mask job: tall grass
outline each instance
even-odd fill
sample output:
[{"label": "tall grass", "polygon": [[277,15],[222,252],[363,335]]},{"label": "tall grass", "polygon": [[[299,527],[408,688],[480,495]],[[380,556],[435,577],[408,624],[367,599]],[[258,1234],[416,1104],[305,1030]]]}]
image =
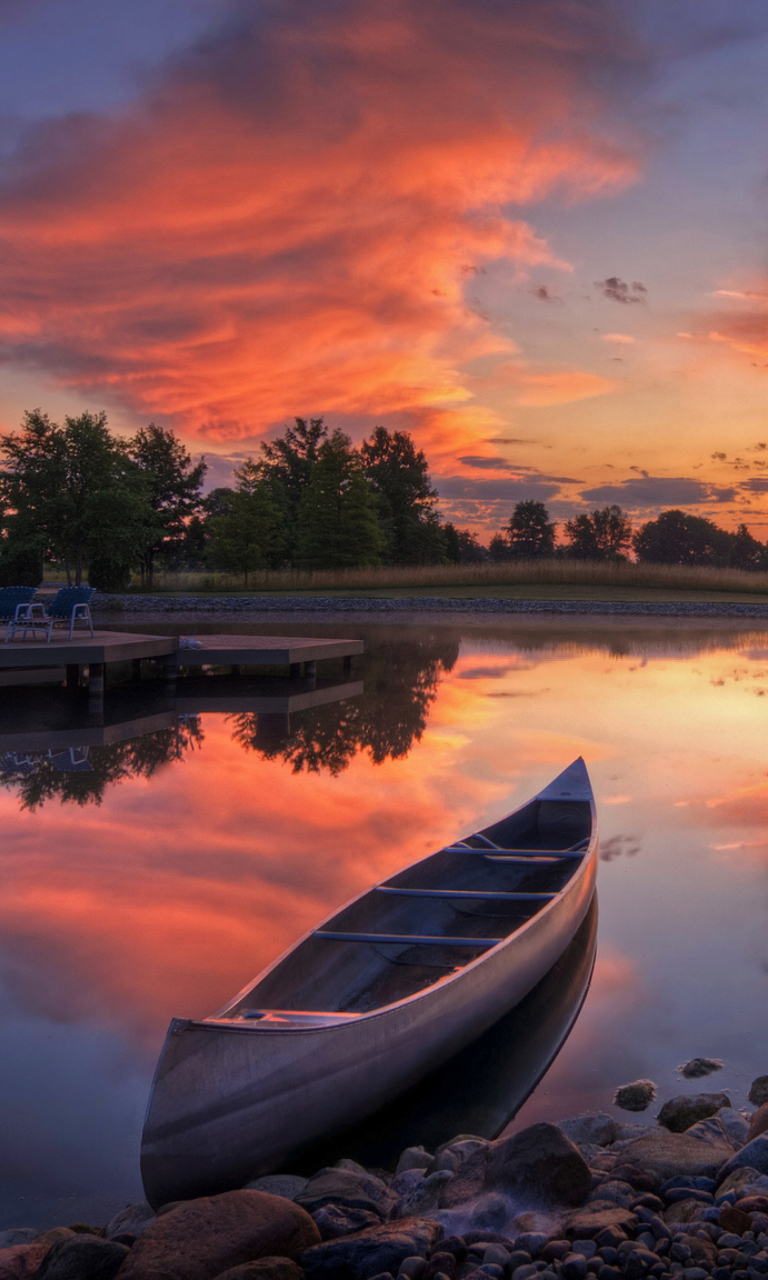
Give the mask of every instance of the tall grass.
[{"label": "tall grass", "polygon": [[600,563],[553,559],[474,565],[451,565],[317,571],[313,572],[283,571],[250,573],[247,589],[241,575],[201,573],[156,574],[154,590],[184,594],[218,592],[330,592],[425,589],[477,588],[485,594],[492,587],[560,585],[614,588],[650,588],[682,591],[768,594],[768,573],[738,570],[631,563]]}]

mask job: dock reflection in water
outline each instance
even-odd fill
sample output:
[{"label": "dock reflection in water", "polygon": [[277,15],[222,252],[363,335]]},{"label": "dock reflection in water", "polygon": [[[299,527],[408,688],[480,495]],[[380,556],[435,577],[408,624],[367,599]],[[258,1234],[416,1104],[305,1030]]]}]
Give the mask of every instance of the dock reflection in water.
[{"label": "dock reflection in water", "polygon": [[394,1167],[401,1152],[411,1145],[423,1145],[432,1153],[441,1144],[462,1133],[489,1138],[497,1137],[531,1094],[562,1048],[579,1014],[589,988],[597,950],[598,905],[596,892],[589,910],[578,932],[550,971],[519,1005],[450,1061],[368,1119],[310,1147],[285,1170],[306,1175],[347,1156],[368,1167]]}]

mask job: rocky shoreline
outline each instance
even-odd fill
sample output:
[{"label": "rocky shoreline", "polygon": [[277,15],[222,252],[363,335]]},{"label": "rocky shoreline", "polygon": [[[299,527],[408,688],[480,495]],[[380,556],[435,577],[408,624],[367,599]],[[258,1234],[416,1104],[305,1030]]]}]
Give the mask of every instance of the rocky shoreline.
[{"label": "rocky shoreline", "polygon": [[536,600],[483,597],[471,598],[445,597],[343,597],[279,596],[245,597],[117,595],[96,594],[93,599],[92,609],[102,618],[112,621],[121,614],[250,614],[254,616],[273,613],[436,613],[525,615],[531,614],[637,616],[768,619],[768,605],[735,602]]},{"label": "rocky shoreline", "polygon": [[146,1203],[128,1205],[104,1228],[78,1223],[37,1234],[32,1227],[0,1231],[0,1280],[268,1280],[646,1280],[755,1280],[768,1275],[768,1077],[759,1077],[749,1094],[757,1109],[750,1117],[733,1109],[726,1093],[700,1093],[667,1100],[655,1125],[622,1124],[606,1114],[584,1116],[556,1124],[538,1123],[508,1138],[493,1141],[461,1134],[432,1153],[413,1146],[402,1153],[394,1171],[369,1170],[347,1159],[308,1178],[288,1174],[260,1177],[241,1189],[162,1206],[156,1212]]}]

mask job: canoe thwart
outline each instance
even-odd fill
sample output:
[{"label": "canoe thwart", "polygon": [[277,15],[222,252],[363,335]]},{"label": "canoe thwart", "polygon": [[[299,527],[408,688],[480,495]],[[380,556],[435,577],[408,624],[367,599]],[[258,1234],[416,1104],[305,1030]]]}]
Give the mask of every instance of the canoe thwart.
[{"label": "canoe thwart", "polygon": [[558,896],[553,892],[496,891],[441,889],[400,888],[387,885],[378,885],[375,892],[407,897],[443,899],[468,899],[517,902],[534,901],[548,901]]},{"label": "canoe thwart", "polygon": [[348,942],[383,944],[405,944],[413,946],[422,945],[472,947],[487,948],[496,946],[504,938],[478,938],[372,933],[339,932],[324,930],[315,930],[312,936],[321,939]]}]

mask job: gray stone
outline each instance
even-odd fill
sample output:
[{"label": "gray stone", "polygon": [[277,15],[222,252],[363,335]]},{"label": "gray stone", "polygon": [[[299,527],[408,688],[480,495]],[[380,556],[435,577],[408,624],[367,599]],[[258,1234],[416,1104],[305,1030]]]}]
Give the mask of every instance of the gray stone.
[{"label": "gray stone", "polygon": [[400,1197],[409,1193],[422,1183],[426,1175],[424,1168],[411,1168],[396,1174],[389,1184],[389,1189],[393,1195]]},{"label": "gray stone", "polygon": [[312,1214],[329,1203],[350,1208],[360,1208],[377,1214],[382,1220],[387,1218],[396,1201],[395,1197],[381,1179],[367,1172],[336,1167],[324,1169],[310,1179],[304,1190],[295,1197],[295,1202]]},{"label": "gray stone", "polygon": [[757,1170],[759,1174],[768,1175],[768,1135],[760,1135],[745,1145],[729,1159],[727,1163],[720,1171],[721,1178],[726,1176],[736,1168],[747,1167]]},{"label": "gray stone", "polygon": [[[723,1108],[718,1111],[717,1118],[722,1124],[729,1137],[740,1147],[752,1136],[757,1136],[757,1134],[750,1134],[750,1126],[746,1119],[735,1108]],[[768,1111],[765,1118],[768,1125]]]},{"label": "gray stone", "polygon": [[334,1168],[360,1175],[365,1175],[369,1172],[364,1166],[350,1158],[344,1158],[338,1160]]},{"label": "gray stone", "polygon": [[507,1139],[502,1139],[474,1152],[462,1165],[443,1191],[440,1202],[442,1207],[451,1208],[484,1192],[501,1191],[514,1198],[521,1205],[551,1206],[555,1205],[574,1206],[584,1203],[591,1189],[591,1175],[587,1165],[577,1148],[557,1126],[540,1122]]},{"label": "gray stone", "polygon": [[129,1252],[120,1273],[120,1280],[147,1280],[148,1274],[157,1273],[165,1280],[212,1280],[222,1272],[246,1262],[269,1256],[296,1257],[308,1247],[319,1242],[319,1231],[309,1215],[293,1201],[254,1190],[241,1189],[185,1202],[157,1218],[148,1226]]},{"label": "gray stone", "polygon": [[627,1111],[638,1112],[645,1111],[655,1097],[656,1087],[652,1081],[646,1080],[638,1080],[617,1088],[613,1098],[613,1104]]},{"label": "gray stone", "polygon": [[409,1189],[401,1194],[392,1211],[392,1217],[399,1219],[414,1217],[431,1216],[438,1208],[443,1187],[452,1180],[453,1174],[448,1170],[438,1170],[422,1178]]},{"label": "gray stone", "polygon": [[718,1070],[722,1069],[723,1065],[722,1061],[716,1059],[706,1058],[695,1058],[677,1067],[677,1071],[686,1079],[694,1079],[706,1076]]},{"label": "gray stone", "polygon": [[387,1271],[395,1277],[406,1259],[414,1256],[427,1257],[443,1234],[439,1223],[427,1219],[411,1218],[388,1223],[372,1229],[336,1240],[324,1242],[305,1251],[299,1260],[309,1280],[367,1280],[378,1273]]},{"label": "gray stone", "polygon": [[416,1146],[405,1149],[402,1153],[398,1161],[396,1168],[396,1173],[398,1174],[412,1170],[425,1169],[430,1165],[434,1157],[421,1146]]},{"label": "gray stone", "polygon": [[665,1102],[658,1115],[658,1123],[672,1132],[681,1133],[687,1130],[697,1122],[713,1116],[722,1108],[731,1108],[731,1100],[726,1093],[701,1093],[693,1095],[679,1095]]},{"label": "gray stone", "polygon": [[563,1225],[563,1234],[571,1240],[594,1239],[600,1232],[610,1229],[620,1232],[624,1232],[634,1229],[637,1223],[637,1216],[627,1209],[616,1206],[606,1207],[595,1207],[591,1205],[587,1205],[567,1215]]},{"label": "gray stone", "polygon": [[126,1246],[95,1236],[79,1234],[73,1238],[61,1241],[52,1246],[42,1261],[36,1275],[36,1280],[113,1280],[129,1253]]},{"label": "gray stone", "polygon": [[685,1131],[687,1136],[706,1142],[712,1145],[728,1147],[732,1151],[738,1150],[743,1144],[737,1141],[730,1135],[720,1117],[716,1115],[697,1122]]},{"label": "gray stone", "polygon": [[39,1234],[36,1228],[30,1227],[25,1228],[10,1228],[0,1232],[0,1249],[6,1248],[21,1244],[31,1243]]},{"label": "gray stone", "polygon": [[139,1236],[154,1219],[156,1215],[154,1211],[147,1201],[143,1201],[128,1204],[111,1219],[106,1228],[106,1235],[109,1240],[119,1234],[128,1233]]},{"label": "gray stone", "polygon": [[612,1146],[612,1150],[616,1150],[622,1145],[657,1129],[655,1125],[644,1124],[644,1125],[625,1122],[617,1125],[618,1132],[616,1140]]},{"label": "gray stone", "polygon": [[307,1187],[308,1179],[298,1175],[286,1174],[275,1174],[259,1177],[246,1184],[247,1189],[252,1189],[293,1200]]},{"label": "gray stone", "polygon": [[328,1204],[311,1215],[318,1229],[322,1240],[334,1239],[358,1232],[380,1224],[381,1219],[378,1215],[363,1209],[346,1207],[332,1204]]},{"label": "gray stone", "polygon": [[768,1187],[768,1177],[745,1165],[736,1169],[724,1175],[715,1193],[718,1198],[730,1192],[734,1192],[738,1200],[746,1195],[764,1193],[764,1189]]},{"label": "gray stone", "polygon": [[590,1201],[600,1200],[626,1208],[630,1207],[636,1195],[635,1189],[627,1182],[610,1178],[601,1182],[598,1188],[589,1197]]},{"label": "gray stone", "polygon": [[768,1101],[768,1075],[764,1075],[756,1078],[752,1083],[748,1095],[748,1101],[758,1108]]},{"label": "gray stone", "polygon": [[614,1118],[604,1113],[585,1115],[560,1122],[559,1127],[571,1141],[581,1148],[587,1144],[605,1147],[616,1141],[619,1135],[619,1125]]},{"label": "gray stone", "polygon": [[732,1154],[731,1146],[718,1146],[690,1137],[687,1133],[677,1134],[660,1127],[623,1146],[621,1154],[623,1160],[650,1174],[658,1186],[677,1175],[715,1178],[725,1162]]}]

